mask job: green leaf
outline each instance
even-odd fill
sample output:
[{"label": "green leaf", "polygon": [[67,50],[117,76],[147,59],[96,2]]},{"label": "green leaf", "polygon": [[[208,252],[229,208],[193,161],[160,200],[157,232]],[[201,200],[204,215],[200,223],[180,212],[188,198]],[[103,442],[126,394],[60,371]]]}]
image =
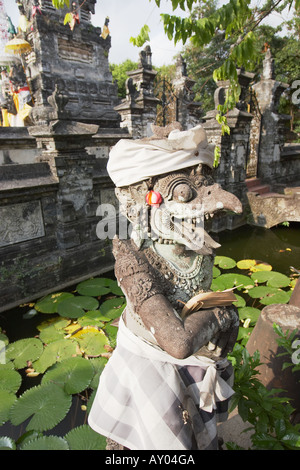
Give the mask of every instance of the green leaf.
[{"label": "green leaf", "polygon": [[236,261],[233,259],[229,257],[223,256],[216,256],[214,262],[214,264],[219,266],[222,269],[231,269],[235,267],[236,265]]},{"label": "green leaf", "polygon": [[26,420],[30,418],[30,420],[26,428],[28,430],[45,431],[51,429],[64,419],[70,408],[71,404],[72,396],[65,393],[62,388],[54,384],[50,383],[49,384],[41,385],[31,388],[24,392],[13,405],[10,411],[10,419],[13,425],[18,426]]},{"label": "green leaf", "polygon": [[239,290],[244,289],[246,289],[253,286],[254,285],[254,281],[249,277],[248,276],[236,273],[225,273],[227,274],[223,274],[216,279],[217,282],[224,286],[224,289],[229,289],[235,287]]},{"label": "green leaf", "polygon": [[110,285],[110,280],[105,278],[95,278],[84,281],[77,285],[76,289],[80,295],[87,296],[94,296],[96,297],[101,296],[107,294],[111,292]]},{"label": "green leaf", "polygon": [[245,269],[247,270],[251,268],[256,265],[256,260],[254,259],[244,259],[237,262],[237,266],[238,268],[243,270]]},{"label": "green leaf", "polygon": [[69,8],[70,6],[70,1],[68,0],[52,0],[52,3],[54,7],[58,9],[63,8],[66,6]]},{"label": "green leaf", "polygon": [[211,290],[216,291],[222,291],[226,289],[225,282],[225,281],[223,282],[221,278],[220,280],[220,276],[212,280],[211,286]]},{"label": "green leaf", "polygon": [[107,300],[101,304],[100,309],[101,313],[105,316],[111,318],[109,319],[114,319],[120,316],[124,309],[126,305],[125,298],[121,297],[111,299]]},{"label": "green leaf", "polygon": [[40,373],[44,373],[49,367],[56,363],[73,356],[77,355],[77,343],[75,340],[67,339],[63,339],[61,340],[55,341],[47,345],[38,360],[33,363],[33,366],[36,371]]},{"label": "green leaf", "polygon": [[35,305],[35,309],[40,312],[50,314],[57,313],[57,307],[60,302],[65,299],[69,297],[73,297],[73,294],[66,292],[61,292],[59,293],[51,294],[45,297],[38,301]]},{"label": "green leaf", "polygon": [[65,438],[67,441],[71,450],[105,450],[106,446],[106,438],[93,430],[87,425],[83,425],[73,429],[66,434]]},{"label": "green leaf", "polygon": [[43,377],[42,384],[53,383],[62,387],[67,394],[73,394],[80,393],[88,387],[94,375],[94,370],[92,364],[88,360],[81,357],[72,357],[62,361],[62,362],[56,364],[49,369]]},{"label": "green leaf", "polygon": [[132,37],[131,36],[130,41],[134,46],[141,47],[142,47],[146,41],[150,41],[150,39],[149,34],[150,30],[149,26],[145,24],[141,29],[139,34],[136,38]]},{"label": "green leaf", "polygon": [[238,308],[240,307],[244,307],[246,306],[246,302],[244,298],[237,294],[235,294],[236,299],[238,299],[232,304],[234,305]]},{"label": "green leaf", "polygon": [[7,347],[6,354],[6,358],[13,360],[15,368],[19,369],[27,366],[27,360],[32,362],[39,358],[43,351],[43,345],[41,341],[36,338],[25,338],[27,339],[22,339],[12,343]]},{"label": "green leaf", "polygon": [[22,378],[20,374],[15,370],[6,368],[7,367],[1,367],[1,364],[0,366],[0,390],[5,390],[14,393],[16,393],[20,387],[22,380]]},{"label": "green leaf", "polygon": [[285,275],[275,271],[260,271],[252,274],[251,277],[254,281],[255,282],[262,283],[267,282],[267,286],[274,287],[285,287],[289,286],[290,282],[290,278]]},{"label": "green leaf", "polygon": [[96,390],[99,384],[99,381],[101,373],[102,373],[107,362],[107,359],[103,357],[98,357],[100,358],[94,358],[89,360],[89,361],[92,365],[93,366],[94,374],[93,378],[90,384],[90,388]]},{"label": "green leaf", "polygon": [[9,418],[9,413],[11,408],[17,399],[17,397],[12,393],[6,390],[0,390],[0,425],[4,424]]},{"label": "green leaf", "polygon": [[59,450],[57,451],[64,450],[69,450],[69,447],[67,442],[64,438],[57,436],[41,436],[28,441],[27,442],[20,446],[20,450]]},{"label": "green leaf", "polygon": [[221,271],[215,266],[213,266],[213,278],[217,278],[221,273]]},{"label": "green leaf", "polygon": [[248,293],[250,297],[260,299],[260,303],[264,305],[268,305],[276,303],[282,303],[284,304],[289,302],[290,297],[289,293],[279,289],[273,287],[263,286],[257,286],[250,289]]},{"label": "green leaf", "polygon": [[99,356],[99,355],[107,352],[106,346],[109,346],[109,341],[105,333],[101,330],[96,331],[83,330],[80,336],[76,337],[79,344],[81,350],[85,355],[90,356]]},{"label": "green leaf", "polygon": [[239,316],[240,320],[249,318],[251,320],[251,324],[256,323],[260,315],[261,311],[259,309],[252,307],[250,307],[246,306],[248,307],[243,307],[238,309]]},{"label": "green leaf", "polygon": [[104,329],[109,338],[110,343],[111,347],[115,348],[116,346],[116,341],[118,329],[119,328],[110,324],[108,324],[102,329]]},{"label": "green leaf", "polygon": [[42,330],[39,336],[41,341],[45,344],[48,344],[52,342],[56,341],[60,339],[63,339],[64,335],[64,333],[62,330],[58,330],[55,325],[56,324],[52,324]]},{"label": "green leaf", "polygon": [[239,328],[238,334],[237,341],[244,340],[248,340],[253,329],[254,328],[249,328],[239,327]]},{"label": "green leaf", "polygon": [[90,310],[95,310],[98,308],[99,304],[98,300],[92,297],[86,296],[74,296],[65,299],[61,301],[58,305],[57,310],[59,314],[64,317],[73,318],[77,318],[83,316],[85,311]]},{"label": "green leaf", "polygon": [[114,295],[120,296],[124,296],[124,294],[122,290],[118,285],[117,281],[115,280],[108,280],[108,284],[111,291]]},{"label": "green leaf", "polygon": [[0,450],[16,450],[16,445],[14,441],[10,437],[4,436],[0,437]]},{"label": "green leaf", "polygon": [[83,317],[79,317],[77,321],[79,325],[83,327],[86,326],[91,326],[100,327],[104,326],[104,323],[107,322],[111,321],[111,318],[105,316],[98,310],[87,311],[86,313]]},{"label": "green leaf", "polygon": [[64,25],[65,25],[71,22],[72,20],[72,14],[70,13],[66,13],[65,17],[64,18]]}]

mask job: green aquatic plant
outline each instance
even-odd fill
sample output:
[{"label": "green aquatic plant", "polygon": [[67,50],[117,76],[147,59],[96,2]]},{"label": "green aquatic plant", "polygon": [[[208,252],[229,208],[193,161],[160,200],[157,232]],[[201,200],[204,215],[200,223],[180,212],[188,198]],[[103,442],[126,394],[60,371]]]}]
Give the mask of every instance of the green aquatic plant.
[{"label": "green aquatic plant", "polygon": [[[30,307],[28,319],[37,315],[42,319],[37,328],[37,334],[30,338],[23,338],[10,343],[5,333],[0,328],[0,339],[5,351],[0,362],[0,426],[8,422],[15,426],[21,426],[27,431],[16,441],[7,436],[0,437],[0,449],[23,450],[82,450],[105,449],[106,439],[92,430],[85,422],[97,390],[100,376],[116,345],[117,326],[115,322],[122,313],[126,305],[125,298],[115,279],[100,277],[80,282],[71,292],[58,292],[45,296]],[[269,264],[254,260],[241,260],[237,262],[229,257],[216,256],[213,272],[212,290],[234,289],[240,320],[239,334],[236,346],[231,356],[235,368],[236,380],[235,404],[239,403],[239,413],[254,423],[256,413],[264,416],[260,408],[252,404],[250,396],[257,397],[268,407],[273,398],[264,392],[254,371],[258,363],[258,357],[248,358],[244,347],[266,302],[288,301],[295,283],[293,279],[274,271]],[[79,426],[72,425],[64,436],[55,434],[58,425],[77,413],[78,403],[82,418]],[[259,430],[255,444],[260,449],[259,439],[268,441],[268,429],[274,429],[272,418],[269,428]],[[297,445],[296,433],[292,436],[293,442],[286,442],[286,449]],[[35,381],[23,392],[22,379]],[[275,444],[271,442],[268,448],[279,446],[278,439]],[[242,398],[243,394],[249,394],[249,400]],[[284,422],[285,429],[292,432]],[[75,398],[77,403],[75,409],[73,405]]]},{"label": "green aquatic plant", "polygon": [[[35,337],[21,339],[10,343],[6,335],[1,331],[1,340],[5,347],[4,361],[0,362],[0,426],[9,421],[14,426],[26,425],[26,433],[16,443],[12,438],[5,436],[0,439],[0,449],[41,450],[65,450],[69,449],[88,450],[105,448],[105,438],[96,433],[84,422],[97,388],[100,376],[116,344],[117,327],[111,324],[122,312],[125,307],[125,298],[116,281],[105,278],[95,278],[79,283],[73,292],[59,292],[48,295],[36,302],[27,318],[32,318],[33,312],[45,316],[37,327],[38,333]],[[43,434],[52,430],[72,413],[72,400],[77,396],[82,404],[80,408],[86,414],[82,424],[70,430],[64,437]],[[29,378],[34,378],[40,382],[20,393],[24,373]]]}]

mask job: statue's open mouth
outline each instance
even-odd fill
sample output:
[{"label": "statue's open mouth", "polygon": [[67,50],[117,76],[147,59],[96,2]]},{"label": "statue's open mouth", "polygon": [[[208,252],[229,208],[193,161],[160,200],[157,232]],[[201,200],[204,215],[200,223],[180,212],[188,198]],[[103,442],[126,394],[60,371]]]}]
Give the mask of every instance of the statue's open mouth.
[{"label": "statue's open mouth", "polygon": [[184,245],[188,250],[205,255],[210,254],[220,245],[205,231],[205,220],[213,217],[218,212],[225,210],[229,210],[238,213],[242,213],[242,207],[240,201],[233,195],[222,190],[219,185],[212,185],[207,193],[208,197],[195,198],[193,201],[186,203],[181,203],[173,201],[168,201],[157,207],[152,207],[151,221],[152,238],[160,243],[171,244],[175,243]]}]

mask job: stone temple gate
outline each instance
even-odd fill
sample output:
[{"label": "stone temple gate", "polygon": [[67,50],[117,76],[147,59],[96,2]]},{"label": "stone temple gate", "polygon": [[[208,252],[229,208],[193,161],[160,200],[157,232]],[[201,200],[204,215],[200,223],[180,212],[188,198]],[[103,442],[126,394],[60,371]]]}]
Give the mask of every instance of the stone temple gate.
[{"label": "stone temple gate", "polygon": [[[63,23],[64,11],[54,9],[51,0],[37,0],[41,10],[32,17],[33,0],[19,0],[29,26],[21,34],[31,44],[31,51],[25,55],[27,78],[35,101],[31,115],[32,121],[30,127],[0,127],[0,215],[2,221],[0,231],[0,312],[7,309],[112,269],[114,262],[111,252],[111,239],[98,239],[96,229],[102,215],[97,208],[106,203],[112,204],[118,218],[118,208],[112,183],[105,170],[110,148],[121,138],[137,138],[149,135],[151,124],[156,122],[158,106],[162,100],[155,92],[156,71],[152,68],[152,54],[149,46],[140,52],[138,69],[128,73],[126,98],[120,102],[109,68],[109,51],[113,41],[106,27],[95,27],[90,23],[96,0],[85,1],[73,29]],[[253,214],[251,222],[266,227],[283,220],[267,221],[267,209],[275,213],[274,192],[278,203],[284,198],[286,207],[298,207],[294,220],[299,220],[299,197],[296,188],[300,178],[300,145],[286,144],[283,129],[286,118],[278,114],[276,100],[282,88],[268,72],[273,59],[268,54],[264,67],[264,74],[254,87],[261,114],[260,120],[247,107],[245,97],[254,78],[251,74],[238,71],[242,92],[238,106],[228,114],[228,123],[232,134],[223,136],[215,117],[218,105],[223,98],[228,83],[219,83],[215,96],[215,108],[203,116],[201,104],[194,101],[193,81],[188,77],[184,61],[179,57],[176,64],[176,75],[172,83],[177,102],[176,116],[185,130],[200,123],[205,127],[209,141],[219,146],[221,155],[220,164],[216,171],[216,179],[224,188],[238,196],[246,208],[242,216],[217,217],[210,222],[212,231],[231,229],[248,222],[247,213]],[[255,163],[257,170],[250,180],[247,173],[250,161]],[[286,185],[293,188],[287,195]]]}]

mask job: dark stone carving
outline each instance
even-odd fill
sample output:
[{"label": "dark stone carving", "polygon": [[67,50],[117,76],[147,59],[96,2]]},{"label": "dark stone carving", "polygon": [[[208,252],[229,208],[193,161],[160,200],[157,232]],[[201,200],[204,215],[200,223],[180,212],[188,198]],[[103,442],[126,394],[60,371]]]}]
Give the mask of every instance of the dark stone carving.
[{"label": "dark stone carving", "polygon": [[[131,237],[125,240],[115,237],[113,241],[113,252],[115,259],[115,274],[127,300],[127,305],[121,320],[117,347],[113,354],[114,362],[107,365],[104,382],[100,381],[99,389],[89,417],[89,423],[96,431],[99,422],[101,433],[131,448],[147,449],[147,430],[142,440],[130,440],[120,429],[134,428],[135,418],[130,415],[125,419],[122,410],[128,408],[139,416],[138,421],[145,430],[150,416],[142,405],[137,411],[138,398],[132,384],[140,380],[140,376],[126,380],[136,362],[138,370],[145,366],[148,382],[155,380],[158,391],[163,381],[164,367],[173,363],[177,372],[190,375],[188,363],[195,360],[194,370],[201,374],[201,360],[223,370],[230,377],[226,356],[235,344],[239,323],[236,309],[232,304],[236,297],[231,293],[216,293],[210,291],[215,247],[219,246],[206,231],[205,221],[223,209],[240,213],[242,209],[240,201],[213,182],[212,171],[208,165],[212,165],[213,155],[207,146],[203,129],[199,126],[183,133],[174,124],[163,130],[153,126],[154,135],[149,138],[141,139],[136,148],[136,143],[119,142],[110,156],[108,171],[115,184],[121,212],[130,221]],[[185,400],[192,400],[187,391],[181,391],[180,378],[168,380],[168,371],[165,378],[167,388],[176,383],[176,409],[183,409],[178,417],[161,416],[157,430],[163,435],[162,429],[173,428],[193,421],[191,428],[187,426],[175,443],[173,449],[215,448],[204,429],[206,424],[198,431],[196,422],[201,422],[201,407],[197,397],[193,411]],[[106,420],[110,403],[105,391],[110,389],[109,382],[120,375],[120,384],[126,383],[126,392],[115,398],[121,411],[119,415],[115,413]],[[156,395],[157,411],[164,402],[164,409],[171,413],[173,396],[168,400],[167,393],[162,392],[162,396]],[[210,381],[210,389],[199,397],[212,397],[218,387],[215,378]],[[129,365],[125,376],[122,350],[128,357]],[[150,449],[166,448],[151,435],[156,445]],[[156,351],[163,353],[163,359],[157,359]],[[176,127],[170,139],[167,134]],[[148,167],[147,156],[154,168]],[[126,176],[130,180],[131,184],[126,185]],[[114,448],[110,440],[107,448]],[[150,409],[156,408],[156,404],[152,403]],[[194,390],[198,390],[193,378]],[[142,385],[142,397],[146,388]],[[119,425],[120,431],[113,432]]]}]

